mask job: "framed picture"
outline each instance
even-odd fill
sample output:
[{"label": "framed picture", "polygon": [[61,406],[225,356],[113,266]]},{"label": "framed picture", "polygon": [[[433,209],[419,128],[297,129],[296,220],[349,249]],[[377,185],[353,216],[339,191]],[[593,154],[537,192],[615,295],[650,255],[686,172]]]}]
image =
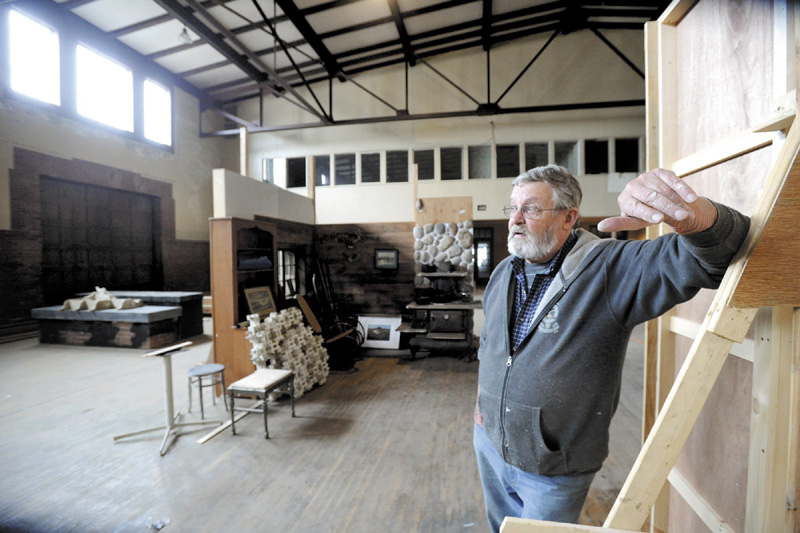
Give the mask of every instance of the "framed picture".
[{"label": "framed picture", "polygon": [[398,268],[398,249],[375,249],[375,269],[394,270]]},{"label": "framed picture", "polygon": [[277,311],[276,305],[271,290],[269,286],[256,287],[245,289],[244,291],[251,314],[258,314],[261,319],[273,312]]},{"label": "framed picture", "polygon": [[402,324],[402,318],[399,316],[359,316],[358,321],[364,332],[364,341],[362,346],[368,348],[399,349],[400,333],[396,330]]}]

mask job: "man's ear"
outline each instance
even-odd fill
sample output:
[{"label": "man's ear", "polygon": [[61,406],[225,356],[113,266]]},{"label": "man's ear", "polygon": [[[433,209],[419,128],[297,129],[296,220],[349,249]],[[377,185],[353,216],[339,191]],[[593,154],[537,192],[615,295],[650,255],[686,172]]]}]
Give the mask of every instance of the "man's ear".
[{"label": "man's ear", "polygon": [[576,226],[580,216],[578,209],[573,207],[568,209],[565,221],[565,225],[572,228]]}]

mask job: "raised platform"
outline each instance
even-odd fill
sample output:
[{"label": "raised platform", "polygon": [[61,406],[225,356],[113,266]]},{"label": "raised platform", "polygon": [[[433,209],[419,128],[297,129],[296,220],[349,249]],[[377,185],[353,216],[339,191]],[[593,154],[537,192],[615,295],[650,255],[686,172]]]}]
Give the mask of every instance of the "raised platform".
[{"label": "raised platform", "polygon": [[[118,298],[128,298],[139,299],[146,305],[169,306],[181,306],[182,314],[179,320],[179,340],[203,334],[203,320],[203,292],[167,291],[138,291],[112,290],[108,293]],[[84,296],[90,293],[82,293],[78,296]]]},{"label": "raised platform", "polygon": [[98,311],[79,310],[61,310],[61,306],[55,306],[32,309],[32,316],[37,319],[39,327],[39,339],[41,343],[95,346],[105,346],[153,349],[165,346],[179,340],[182,311],[181,306],[163,306],[148,305],[124,310],[110,309]]}]

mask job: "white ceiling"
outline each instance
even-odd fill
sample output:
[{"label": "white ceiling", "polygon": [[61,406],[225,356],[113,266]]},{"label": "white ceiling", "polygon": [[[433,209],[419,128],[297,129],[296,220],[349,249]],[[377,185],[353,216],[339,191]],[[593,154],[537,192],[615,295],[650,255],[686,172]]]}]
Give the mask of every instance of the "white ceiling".
[{"label": "white ceiling", "polygon": [[[179,83],[209,105],[220,107],[263,94],[291,94],[298,86],[335,78],[344,81],[361,72],[404,62],[412,65],[429,57],[456,50],[481,47],[489,51],[493,46],[537,33],[567,33],[584,30],[601,32],[605,29],[642,29],[644,22],[656,19],[670,2],[666,0],[551,1],[541,0],[36,0],[19,0],[18,5],[31,4],[82,24],[86,22],[102,32],[101,36],[125,45],[146,61],[165,68]],[[191,38],[190,44],[178,38],[185,27]]]}]

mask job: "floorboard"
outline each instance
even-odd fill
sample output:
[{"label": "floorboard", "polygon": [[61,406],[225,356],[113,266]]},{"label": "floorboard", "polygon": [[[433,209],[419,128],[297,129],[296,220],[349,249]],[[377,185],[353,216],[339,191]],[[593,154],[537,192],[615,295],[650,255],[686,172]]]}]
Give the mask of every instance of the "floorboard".
[{"label": "floorboard", "polygon": [[[142,358],[143,350],[40,345],[34,338],[0,344],[0,530],[41,532],[146,531],[160,527],[169,532],[224,531],[295,532],[485,532],[487,528],[477,471],[471,446],[472,420],[478,363],[447,357],[431,357],[412,362],[386,357],[371,357],[358,361],[355,372],[330,374],[327,383],[306,393],[296,404],[297,418],[291,419],[288,400],[270,406],[270,440],[264,440],[263,422],[259,415],[248,415],[238,423],[235,437],[229,429],[201,444],[196,442],[212,428],[189,429],[173,440],[164,458],[159,455],[163,430],[114,442],[112,436],[164,424],[162,364],[158,358]],[[581,519],[585,523],[601,525],[639,450],[641,409],[641,333],[637,330],[629,352],[623,396],[612,429],[611,456],[596,478]],[[172,356],[175,406],[184,421],[200,420],[195,390],[194,411],[188,415],[187,369],[208,360],[210,336],[193,337],[193,346]],[[227,418],[219,398],[215,406],[206,405],[206,417]]]}]

